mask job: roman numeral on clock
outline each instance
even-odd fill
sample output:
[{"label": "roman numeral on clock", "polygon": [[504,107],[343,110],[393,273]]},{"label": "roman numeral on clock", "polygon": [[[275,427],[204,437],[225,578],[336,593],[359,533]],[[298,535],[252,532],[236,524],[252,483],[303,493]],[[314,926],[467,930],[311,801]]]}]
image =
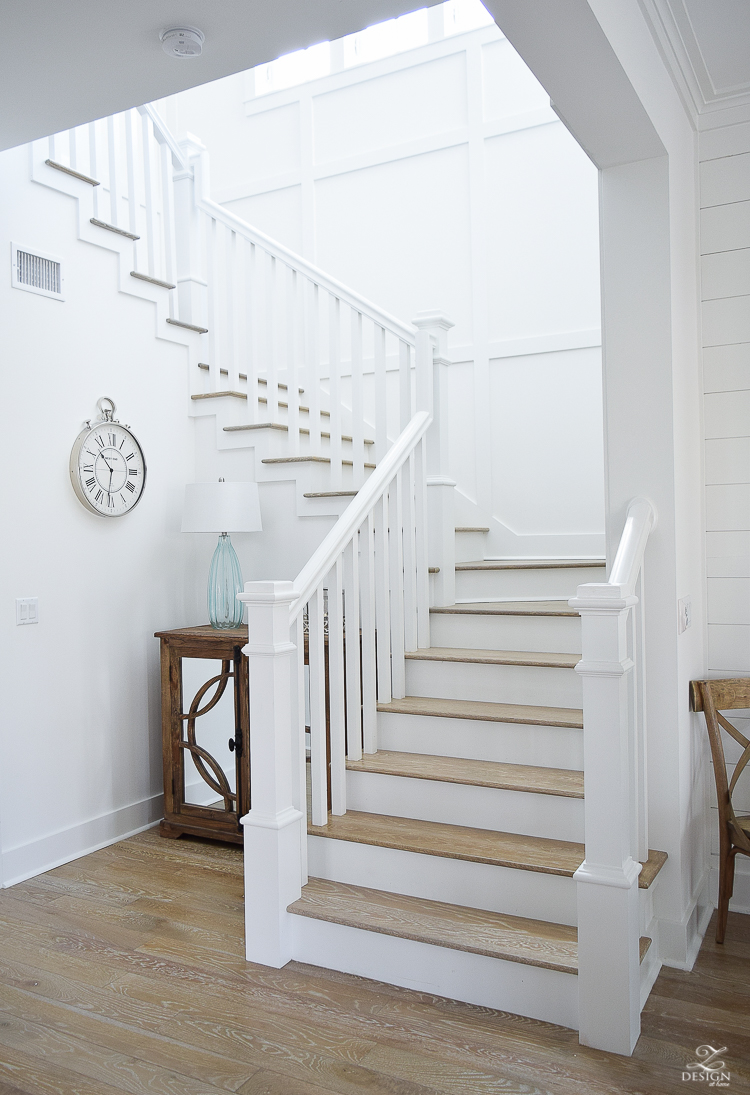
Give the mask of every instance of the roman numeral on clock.
[{"label": "roman numeral on clock", "polygon": [[95,496],[95,501],[97,502],[101,502],[103,498],[103,494],[102,489],[98,490]]},{"label": "roman numeral on clock", "polygon": [[115,503],[113,498],[111,494],[107,494],[107,502],[108,508],[114,508]]},{"label": "roman numeral on clock", "polygon": [[137,476],[138,474],[138,469],[128,469],[129,475],[132,476]]},{"label": "roman numeral on clock", "polygon": [[92,476],[86,480],[86,485],[90,492],[92,491],[94,486],[96,482],[95,478]]},{"label": "roman numeral on clock", "polygon": [[131,493],[135,491],[136,488],[135,488],[134,484],[129,481],[125,484],[125,486]]},{"label": "roman numeral on clock", "polygon": [[95,439],[96,441],[102,449],[106,446],[100,435],[97,435]]}]

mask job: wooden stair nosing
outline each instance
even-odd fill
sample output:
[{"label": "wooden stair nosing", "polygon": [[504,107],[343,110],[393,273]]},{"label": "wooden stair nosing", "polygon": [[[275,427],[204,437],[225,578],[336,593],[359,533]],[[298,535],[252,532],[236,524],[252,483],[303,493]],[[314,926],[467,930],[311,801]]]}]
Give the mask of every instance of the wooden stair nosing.
[{"label": "wooden stair nosing", "polygon": [[45,160],[45,164],[55,169],[85,182],[94,187],[100,185],[99,181],[91,177],[77,171],[65,165],[59,163],[48,158]]},{"label": "wooden stair nosing", "polygon": [[354,490],[349,491],[344,490],[340,491],[306,492],[302,497],[309,498],[321,498],[344,497],[353,497],[357,495],[358,491]]},{"label": "wooden stair nosing", "polygon": [[479,664],[574,669],[580,660],[579,654],[544,652],[509,651],[463,648],[448,648],[430,647],[404,653],[406,660],[468,663]]},{"label": "wooden stair nosing", "polygon": [[392,936],[572,974],[577,974],[577,930],[572,927],[429,900],[310,877],[299,899],[287,907],[290,913]]},{"label": "wooden stair nosing", "polygon": [[583,772],[579,771],[487,761],[380,750],[373,754],[364,754],[360,761],[346,761],[346,770],[421,779],[431,781],[580,799],[584,798]]},{"label": "wooden stair nosing", "polygon": [[488,602],[476,601],[460,603],[449,606],[431,607],[429,611],[433,614],[532,616],[555,617],[568,617],[579,618],[579,613],[569,607],[567,600],[555,599],[553,600],[527,601],[516,600]]},{"label": "wooden stair nosing", "polygon": [[176,285],[160,279],[135,271],[131,271],[130,276],[148,283],[171,290],[176,288]]},{"label": "wooden stair nosing", "polygon": [[98,227],[123,236],[133,241],[138,241],[141,237],[126,230],[93,217],[90,219],[90,223]]},{"label": "wooden stair nosing", "polygon": [[[329,457],[324,457],[307,455],[307,456],[263,458],[261,462],[265,464],[315,462],[328,464],[332,463]],[[370,470],[375,469],[376,465],[373,463],[364,462],[364,468]],[[341,460],[342,466],[353,466],[352,460]]]},{"label": "wooden stair nosing", "polygon": [[[267,422],[263,423],[248,423],[237,425],[223,427],[224,432],[237,432],[264,429],[274,429],[288,432],[289,428],[288,424],[282,423]],[[310,429],[306,427],[298,427],[300,434],[306,435],[310,435]],[[341,435],[341,440],[346,442],[353,443],[353,438],[349,435]],[[374,440],[364,438],[363,443],[369,447],[375,444]],[[330,432],[326,431],[320,431],[320,437],[330,439]],[[210,395],[192,396],[191,399],[202,398],[211,398],[211,392]],[[212,393],[215,395],[219,393]]]},{"label": "wooden stair nosing", "polygon": [[456,571],[501,571],[570,569],[603,568],[607,565],[604,559],[581,560],[502,560],[484,559],[475,561],[456,563]]},{"label": "wooden stair nosing", "polygon": [[[327,922],[499,959],[576,975],[578,971],[577,928],[570,926],[504,914],[311,877],[302,889],[301,897],[286,908],[289,913]],[[640,937],[638,959],[642,962],[652,942],[649,937]]]},{"label": "wooden stair nosing", "polygon": [[408,696],[401,699],[395,699],[386,704],[377,704],[378,712],[465,719],[482,721],[583,729],[583,713],[581,709],[498,703],[483,701],[444,699],[425,697]]},{"label": "wooden stair nosing", "polygon": [[[353,811],[340,816],[329,815],[326,826],[314,826],[308,818],[308,835],[440,857],[571,878],[584,860],[585,849],[583,844],[565,841],[385,815]],[[649,849],[649,859],[642,867],[639,877],[639,888],[649,888],[667,859],[666,853]]]},{"label": "wooden stair nosing", "polygon": [[166,322],[169,324],[185,329],[193,331],[197,333],[207,334],[209,329],[189,322],[167,317]]},{"label": "wooden stair nosing", "polygon": [[[208,363],[198,362],[198,368],[205,371],[210,371],[210,366]],[[287,391],[289,386],[279,381],[277,385],[279,390]],[[263,376],[258,376],[257,379],[258,384],[267,385],[267,379]],[[224,368],[220,368],[220,374],[225,375],[229,375],[228,369]],[[240,372],[238,375],[241,380],[247,380],[247,374]],[[298,388],[298,393],[303,395],[305,390],[302,388]],[[287,404],[279,404],[285,406]]]},{"label": "wooden stair nosing", "polygon": [[454,531],[458,533],[489,533],[489,527],[477,526],[456,526]]}]

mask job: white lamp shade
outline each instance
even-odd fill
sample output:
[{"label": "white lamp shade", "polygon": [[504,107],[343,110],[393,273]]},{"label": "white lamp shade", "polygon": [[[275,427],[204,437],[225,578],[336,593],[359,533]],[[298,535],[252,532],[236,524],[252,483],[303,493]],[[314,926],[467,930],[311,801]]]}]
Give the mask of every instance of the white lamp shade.
[{"label": "white lamp shade", "polygon": [[256,482],[228,482],[220,481],[211,483],[196,483],[186,485],[182,525],[182,532],[219,533],[233,533],[262,531],[258,486]]}]

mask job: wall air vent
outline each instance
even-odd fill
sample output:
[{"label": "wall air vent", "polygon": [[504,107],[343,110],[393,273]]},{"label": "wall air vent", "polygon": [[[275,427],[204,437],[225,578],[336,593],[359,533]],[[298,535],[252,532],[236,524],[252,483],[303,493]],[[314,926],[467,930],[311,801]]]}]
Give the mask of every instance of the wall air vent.
[{"label": "wall air vent", "polygon": [[64,301],[63,288],[62,262],[59,258],[12,243],[11,248],[12,270],[12,286],[41,295]]}]

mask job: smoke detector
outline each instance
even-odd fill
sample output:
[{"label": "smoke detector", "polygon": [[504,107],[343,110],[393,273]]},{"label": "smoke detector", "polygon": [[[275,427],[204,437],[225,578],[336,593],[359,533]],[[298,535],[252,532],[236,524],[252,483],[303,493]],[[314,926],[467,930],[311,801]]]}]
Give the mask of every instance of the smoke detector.
[{"label": "smoke detector", "polygon": [[189,58],[201,56],[205,35],[198,28],[187,27],[174,27],[161,32],[160,39],[164,52],[170,56],[180,58]]}]

